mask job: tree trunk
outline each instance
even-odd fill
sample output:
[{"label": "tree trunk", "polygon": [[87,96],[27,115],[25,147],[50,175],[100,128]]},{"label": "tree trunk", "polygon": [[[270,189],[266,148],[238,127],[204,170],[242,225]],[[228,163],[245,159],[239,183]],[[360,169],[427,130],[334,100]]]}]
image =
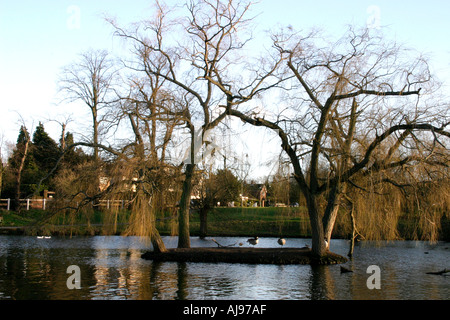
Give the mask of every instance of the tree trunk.
[{"label": "tree trunk", "polygon": [[93,125],[93,139],[94,149],[93,147],[94,152],[93,157],[96,163],[99,157],[99,150],[98,143],[99,145],[98,128],[97,114],[97,110],[96,108],[92,108],[91,111],[92,111]]},{"label": "tree trunk", "polygon": [[330,246],[331,240],[331,238],[334,227],[338,212],[340,207],[338,203],[335,203],[332,207],[331,211],[328,218],[324,224],[324,237],[326,241],[326,245],[328,251]]},{"label": "tree trunk", "polygon": [[0,154],[0,195],[2,191],[3,180],[2,182],[4,168],[3,167],[3,162],[2,162],[3,160],[1,156],[1,151]]},{"label": "tree trunk", "polygon": [[315,256],[320,257],[324,256],[326,254],[327,250],[324,239],[324,233],[322,221],[319,216],[319,212],[317,200],[317,195],[310,194],[306,197],[308,210],[310,220],[312,241],[312,252]]},{"label": "tree trunk", "polygon": [[15,184],[16,182],[15,198],[13,203],[12,210],[15,211],[20,212],[20,206],[21,186],[21,182],[22,172],[24,168],[25,164],[26,158],[28,154],[30,139],[29,135],[28,137],[27,135],[27,139],[25,142],[23,154],[22,158],[21,158],[19,167],[17,171],[16,179]]},{"label": "tree trunk", "polygon": [[326,245],[327,249],[329,249],[331,237],[334,225],[339,207],[338,203],[337,186],[334,186],[330,191],[329,196],[328,194],[327,204],[322,221],[324,229],[324,237],[326,241]]},{"label": "tree trunk", "polygon": [[185,179],[183,183],[182,195],[181,196],[179,214],[179,231],[178,248],[190,248],[190,238],[189,221],[190,205],[192,189],[192,180],[195,168],[195,164],[187,164],[185,172]]},{"label": "tree trunk", "polygon": [[350,215],[352,227],[352,233],[351,237],[350,246],[348,254],[348,257],[352,258],[354,249],[354,245],[356,236],[356,223],[354,215],[354,207],[352,203],[351,206]]},{"label": "tree trunk", "polygon": [[[95,189],[95,193],[101,193],[101,182],[100,184],[101,168],[99,158],[99,149],[98,145],[99,143],[98,128],[99,124],[97,120],[97,109],[95,106],[93,109],[92,107],[93,127],[93,140],[94,146],[93,151],[94,149],[93,159],[95,166],[95,174],[94,181],[93,181]],[[92,203],[95,211],[96,208],[100,208],[99,203],[100,205],[100,199],[96,197]]]},{"label": "tree trunk", "polygon": [[154,252],[161,253],[163,252],[167,252],[167,250],[163,241],[157,229],[153,226],[152,231],[152,235],[151,239],[153,247]]},{"label": "tree trunk", "polygon": [[324,236],[327,243],[327,249],[329,249],[332,234],[337,216],[340,206],[340,200],[341,194],[345,194],[346,190],[346,184],[341,185],[339,184],[332,188],[328,197],[327,202],[328,200],[327,206],[325,210],[323,221],[324,231]]},{"label": "tree trunk", "polygon": [[200,235],[199,235],[201,239],[202,239],[206,238],[207,234],[207,217],[209,209],[205,204],[200,210]]}]

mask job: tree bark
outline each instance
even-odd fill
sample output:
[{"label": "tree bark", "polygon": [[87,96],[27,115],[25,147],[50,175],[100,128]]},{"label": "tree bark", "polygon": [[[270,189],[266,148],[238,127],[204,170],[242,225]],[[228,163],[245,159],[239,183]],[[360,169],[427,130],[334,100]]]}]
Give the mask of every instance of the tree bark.
[{"label": "tree bark", "polygon": [[202,239],[206,238],[207,234],[207,217],[209,209],[207,206],[203,206],[200,210],[200,230],[199,235],[201,239]]},{"label": "tree bark", "polygon": [[195,164],[187,164],[185,172],[185,179],[183,183],[182,195],[181,196],[179,214],[179,229],[178,248],[190,248],[190,238],[189,221],[190,205],[192,189],[192,180],[195,168]]},{"label": "tree bark", "polygon": [[331,242],[332,233],[334,229],[335,222],[339,211],[340,205],[340,199],[345,192],[347,187],[345,183],[342,184],[338,183],[338,185],[330,189],[330,193],[327,200],[327,207],[326,207],[323,219],[324,233],[325,240],[327,241],[327,248],[328,250]]},{"label": "tree bark", "polygon": [[[329,249],[332,234],[339,209],[340,205],[340,200],[341,196],[346,194],[347,188],[347,183],[344,182],[342,183],[338,181],[330,191],[327,207],[325,211],[324,218],[324,228],[325,236],[327,243],[327,248]],[[352,103],[352,107],[351,112],[348,133],[346,137],[345,142],[343,146],[343,152],[344,156],[341,161],[340,166],[344,170],[351,166],[350,153],[351,155],[351,147],[354,137],[356,123],[357,117],[357,111],[358,105],[355,98]],[[335,129],[335,132],[338,137],[339,131]],[[338,126],[332,121],[331,123],[335,125],[335,128]]]},{"label": "tree bark", "polygon": [[20,204],[21,188],[22,172],[24,168],[25,164],[26,158],[28,154],[30,139],[30,138],[27,134],[26,140],[24,145],[24,149],[22,158],[21,158],[19,167],[17,171],[16,179],[15,184],[16,182],[15,198],[13,203],[12,210],[20,212]]},{"label": "tree bark", "polygon": [[312,241],[312,252],[315,256],[320,257],[324,256],[326,254],[327,250],[324,239],[324,233],[322,221],[319,216],[318,200],[316,195],[310,194],[306,197],[308,210],[310,220]]},{"label": "tree bark", "polygon": [[348,254],[348,257],[352,258],[354,249],[354,245],[356,236],[356,223],[354,215],[354,207],[352,203],[351,206],[350,215],[352,227],[352,233],[351,237],[350,246]]},{"label": "tree bark", "polygon": [[326,244],[327,250],[329,249],[331,241],[331,238],[335,223],[339,209],[340,206],[339,203],[335,203],[330,211],[330,213],[326,221],[322,222],[324,223],[324,237],[327,243]]},{"label": "tree bark", "polygon": [[152,235],[151,239],[153,247],[154,252],[159,253],[167,252],[167,250],[163,241],[157,229],[153,225],[152,231]]},{"label": "tree bark", "polygon": [[94,146],[93,151],[94,149],[93,157],[95,162],[97,162],[99,157],[99,150],[98,143],[99,145],[98,126],[99,124],[97,118],[97,109],[95,106],[91,108],[93,123],[93,140]]}]

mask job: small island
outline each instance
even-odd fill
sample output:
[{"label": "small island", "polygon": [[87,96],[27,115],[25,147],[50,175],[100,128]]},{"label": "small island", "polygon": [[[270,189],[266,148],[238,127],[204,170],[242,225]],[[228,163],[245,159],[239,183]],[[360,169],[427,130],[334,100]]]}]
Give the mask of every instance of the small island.
[{"label": "small island", "polygon": [[142,255],[143,259],[161,262],[193,262],[216,263],[235,263],[258,264],[276,264],[281,265],[294,264],[327,265],[338,264],[347,262],[346,258],[335,253],[329,252],[324,256],[319,258],[314,256],[309,248],[259,248],[224,247],[220,248],[185,248],[169,249],[165,252],[157,252],[151,251],[147,252]]}]

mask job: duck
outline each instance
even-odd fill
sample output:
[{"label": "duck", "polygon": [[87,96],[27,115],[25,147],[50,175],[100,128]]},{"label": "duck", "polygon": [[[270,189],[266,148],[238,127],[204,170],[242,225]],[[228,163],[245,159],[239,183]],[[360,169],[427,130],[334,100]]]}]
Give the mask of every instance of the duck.
[{"label": "duck", "polygon": [[280,246],[284,246],[286,242],[287,241],[283,238],[279,238],[278,241],[277,241]]},{"label": "duck", "polygon": [[255,238],[251,238],[246,241],[252,245],[254,245],[258,244],[259,240],[259,238],[257,237],[253,237]]}]

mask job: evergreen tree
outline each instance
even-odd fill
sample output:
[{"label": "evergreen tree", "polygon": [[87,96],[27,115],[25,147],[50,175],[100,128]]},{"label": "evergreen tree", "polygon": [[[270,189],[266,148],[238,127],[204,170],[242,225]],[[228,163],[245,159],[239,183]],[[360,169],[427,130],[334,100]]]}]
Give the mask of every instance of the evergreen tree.
[{"label": "evergreen tree", "polygon": [[37,165],[41,171],[43,176],[49,173],[55,166],[57,162],[60,155],[60,151],[58,146],[56,142],[51,138],[45,130],[43,124],[40,122],[35,131],[33,135],[33,141],[32,153]]},{"label": "evergreen tree", "polygon": [[[84,152],[82,148],[72,148],[65,151],[63,160],[61,166],[67,168],[72,168],[82,163],[93,159],[93,156],[88,155]],[[64,139],[60,138],[60,146],[59,146],[61,150],[69,148],[70,146],[74,144],[74,138],[72,133],[67,132]]]},{"label": "evergreen tree", "polygon": [[19,199],[24,197],[24,195],[29,194],[32,188],[32,184],[33,177],[38,171],[30,151],[31,145],[30,136],[25,126],[21,126],[15,148],[10,158],[8,159],[7,166],[4,171],[4,187],[2,191],[2,197],[9,198],[13,198],[12,209],[17,211],[19,208]]},{"label": "evergreen tree", "polygon": [[230,170],[226,169],[219,169],[216,174],[211,174],[210,177],[208,191],[211,193],[210,198],[214,199],[214,203],[220,202],[221,204],[225,205],[230,202],[239,200],[239,196],[241,191],[241,184],[238,179]]},{"label": "evergreen tree", "polygon": [[[11,156],[8,160],[8,164],[5,170],[5,183],[2,196],[9,198],[24,198],[40,192],[46,189],[52,189],[52,176],[41,182],[56,165],[60,152],[57,144],[45,131],[43,124],[39,123],[30,142],[30,134],[24,126],[21,127],[18,136],[16,146]],[[19,180],[21,185],[17,185]],[[19,195],[15,194],[19,191]]]}]

